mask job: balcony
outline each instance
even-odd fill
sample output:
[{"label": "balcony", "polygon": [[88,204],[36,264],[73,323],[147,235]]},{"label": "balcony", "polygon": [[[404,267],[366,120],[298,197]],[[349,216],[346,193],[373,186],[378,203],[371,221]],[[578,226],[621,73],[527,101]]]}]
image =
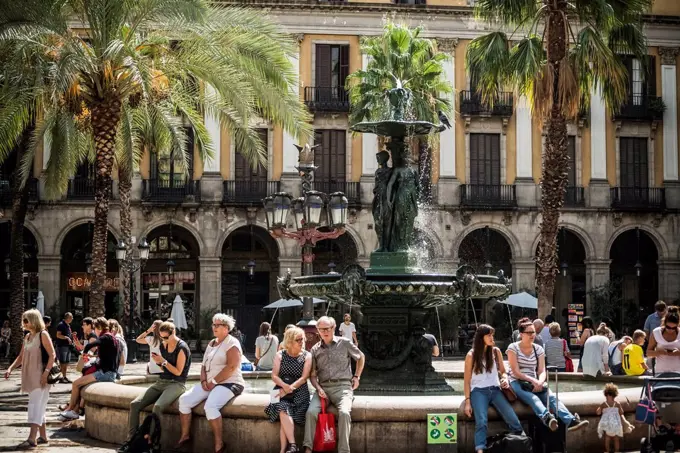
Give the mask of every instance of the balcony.
[{"label": "balcony", "polygon": [[465,184],[461,186],[461,206],[478,209],[512,208],[517,206],[517,198],[515,185],[499,185]]},{"label": "balcony", "polygon": [[492,109],[481,101],[481,95],[476,92],[470,91],[461,91],[460,96],[460,111],[463,116],[500,116],[507,117],[512,116],[513,108],[513,94],[510,92],[503,92],[499,93],[498,98],[494,101]]},{"label": "balcony", "polygon": [[347,92],[344,87],[340,86],[334,87],[305,87],[304,96],[305,104],[311,112],[349,112],[349,97]]},{"label": "balcony", "polygon": [[143,188],[142,201],[150,203],[167,204],[196,203],[200,201],[200,180],[179,181],[169,180],[150,179],[143,181]]},{"label": "balcony", "polygon": [[93,200],[95,191],[95,182],[93,178],[76,177],[68,181],[67,199],[72,200]]},{"label": "balcony", "polygon": [[611,201],[611,207],[616,210],[651,211],[662,210],[666,209],[665,188],[635,187],[615,187],[610,189]]},{"label": "balcony", "polygon": [[318,180],[313,182],[313,189],[319,191],[323,192],[329,195],[334,192],[343,192],[348,200],[349,206],[354,207],[359,207],[361,204],[360,182],[336,181],[331,180],[319,181]]},{"label": "balcony", "polygon": [[619,110],[613,117],[617,120],[652,121],[662,120],[663,115],[663,103],[660,97],[647,95],[637,95],[635,96],[630,96],[627,102],[621,106]]},{"label": "balcony", "polygon": [[582,187],[574,186],[572,187],[567,187],[566,190],[563,207],[584,207],[585,203],[584,188]]},{"label": "balcony", "polygon": [[223,197],[222,204],[230,206],[262,206],[262,200],[267,196],[280,191],[280,181],[244,181],[223,181]]},{"label": "balcony", "polygon": [[[0,207],[6,208],[10,208],[12,206],[13,198],[13,191],[11,188],[11,181],[7,180],[0,180]],[[29,203],[37,203],[39,199],[38,192],[38,178],[30,178],[27,182],[29,193]]]}]

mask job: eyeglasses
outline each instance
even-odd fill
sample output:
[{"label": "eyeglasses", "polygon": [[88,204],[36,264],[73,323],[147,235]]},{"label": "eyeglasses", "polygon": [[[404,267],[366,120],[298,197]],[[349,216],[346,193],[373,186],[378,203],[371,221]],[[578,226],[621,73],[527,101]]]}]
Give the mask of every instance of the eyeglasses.
[{"label": "eyeglasses", "polygon": [[167,336],[163,336],[161,335],[160,337],[162,341],[168,341],[170,337],[169,335]]},{"label": "eyeglasses", "polygon": [[295,341],[296,342],[301,344],[304,340],[304,338],[300,337],[301,338],[296,338]]},{"label": "eyeglasses", "polygon": [[22,319],[22,323],[24,324],[28,323],[27,319]]},{"label": "eyeglasses", "polygon": [[214,328],[217,328],[223,326],[227,326],[227,325],[222,323],[218,323],[216,324],[212,324],[213,329]]},{"label": "eyeglasses", "polygon": [[530,335],[535,335],[536,333],[536,331],[525,331],[522,333]]},{"label": "eyeglasses", "polygon": [[332,327],[319,327],[316,329],[320,332],[328,332],[332,331]]}]

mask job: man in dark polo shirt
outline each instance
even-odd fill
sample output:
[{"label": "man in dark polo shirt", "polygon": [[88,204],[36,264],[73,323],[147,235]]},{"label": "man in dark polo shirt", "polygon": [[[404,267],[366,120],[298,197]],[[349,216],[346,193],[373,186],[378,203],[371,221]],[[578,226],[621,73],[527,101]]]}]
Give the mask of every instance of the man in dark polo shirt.
[{"label": "man in dark polo shirt", "polygon": [[73,315],[69,312],[66,312],[63,319],[57,326],[56,340],[57,350],[57,357],[60,363],[61,372],[63,377],[60,381],[62,383],[72,383],[67,377],[67,371],[70,360],[72,340],[72,333],[70,325],[73,319]]},{"label": "man in dark polo shirt", "polygon": [[[327,398],[337,409],[339,414],[338,427],[338,453],[350,453],[349,442],[351,426],[351,412],[353,400],[353,391],[359,386],[360,378],[364,368],[365,356],[352,341],[346,338],[335,336],[336,322],[332,317],[323,316],[317,322],[317,329],[322,340],[311,348],[312,368],[310,380],[317,392],[313,397],[306,413],[305,433],[303,445],[307,453],[311,453],[312,449],[318,416],[321,408],[320,398]],[[353,376],[351,368],[352,359],[357,360],[356,371]]]}]

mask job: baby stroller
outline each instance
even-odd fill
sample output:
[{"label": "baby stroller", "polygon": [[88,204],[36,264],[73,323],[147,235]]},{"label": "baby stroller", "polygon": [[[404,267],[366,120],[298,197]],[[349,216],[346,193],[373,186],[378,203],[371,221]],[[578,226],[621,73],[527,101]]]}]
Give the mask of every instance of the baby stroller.
[{"label": "baby stroller", "polygon": [[653,453],[666,452],[673,453],[676,449],[680,449],[680,375],[669,377],[656,377],[646,379],[645,385],[650,385],[651,391],[650,397],[657,409],[657,413],[656,422],[648,427],[648,437],[641,439],[641,453]]}]

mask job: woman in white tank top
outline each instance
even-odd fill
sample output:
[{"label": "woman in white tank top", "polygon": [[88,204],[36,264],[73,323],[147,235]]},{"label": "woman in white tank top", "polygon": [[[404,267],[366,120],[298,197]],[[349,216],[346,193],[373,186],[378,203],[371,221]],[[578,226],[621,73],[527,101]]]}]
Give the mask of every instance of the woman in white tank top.
[{"label": "woman in white tank top", "polygon": [[482,324],[477,327],[473,343],[473,349],[465,356],[464,389],[465,396],[464,409],[466,416],[471,417],[474,412],[475,424],[475,452],[480,453],[486,448],[486,440],[488,420],[488,410],[490,406],[494,407],[508,425],[513,434],[523,434],[523,430],[518,418],[509,402],[501,391],[501,387],[505,388],[509,386],[501,352],[495,345],[494,330],[490,325]]},{"label": "woman in white tank top", "polygon": [[647,352],[648,357],[656,357],[655,373],[660,375],[669,373],[676,374],[680,372],[680,329],[677,327],[680,320],[680,309],[676,306],[671,306],[662,320],[660,327],[654,329],[650,337]]}]

